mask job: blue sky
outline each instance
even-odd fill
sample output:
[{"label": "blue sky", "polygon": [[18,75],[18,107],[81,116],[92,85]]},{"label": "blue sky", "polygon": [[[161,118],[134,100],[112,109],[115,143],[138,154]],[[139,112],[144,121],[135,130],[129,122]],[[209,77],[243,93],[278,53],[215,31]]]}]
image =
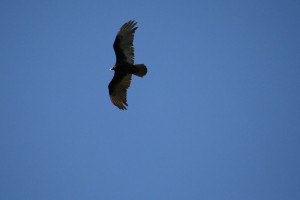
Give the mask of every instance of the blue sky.
[{"label": "blue sky", "polygon": [[[142,200],[164,199],[176,200],[213,199],[228,200],[237,199],[250,200],[283,199],[300,200],[300,111],[299,107],[300,71],[300,2],[291,0],[283,1],[260,0],[244,1],[230,0],[178,1],[0,1],[0,93],[0,199],[60,200],[99,199],[112,200],[119,199]],[[107,86],[114,74],[108,69],[116,62],[112,45],[119,28],[131,18],[139,22],[135,37],[135,62],[147,64],[148,73],[144,78],[134,77],[128,92],[128,111],[122,111],[113,106],[109,98]]]}]

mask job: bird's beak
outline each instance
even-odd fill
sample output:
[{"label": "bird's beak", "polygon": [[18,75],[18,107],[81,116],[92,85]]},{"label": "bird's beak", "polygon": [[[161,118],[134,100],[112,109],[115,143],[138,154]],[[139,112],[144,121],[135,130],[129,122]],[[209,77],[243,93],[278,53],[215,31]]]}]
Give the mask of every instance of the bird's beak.
[{"label": "bird's beak", "polygon": [[109,70],[113,70],[114,68],[114,66],[109,69]]}]

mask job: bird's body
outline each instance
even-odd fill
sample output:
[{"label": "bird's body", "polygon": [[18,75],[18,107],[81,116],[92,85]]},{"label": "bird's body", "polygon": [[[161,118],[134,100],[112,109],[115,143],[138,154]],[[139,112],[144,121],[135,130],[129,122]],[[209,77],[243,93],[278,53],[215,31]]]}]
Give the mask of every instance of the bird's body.
[{"label": "bird's body", "polygon": [[140,64],[134,65],[134,49],[133,45],[134,33],[137,28],[135,26],[137,22],[129,21],[123,25],[117,35],[113,46],[115,51],[116,57],[116,64],[110,69],[115,71],[114,76],[108,87],[109,87],[109,93],[112,103],[120,109],[124,110],[128,106],[127,101],[127,89],[129,88],[132,78],[132,74],[137,76],[142,77],[147,74],[147,69],[144,64]]}]

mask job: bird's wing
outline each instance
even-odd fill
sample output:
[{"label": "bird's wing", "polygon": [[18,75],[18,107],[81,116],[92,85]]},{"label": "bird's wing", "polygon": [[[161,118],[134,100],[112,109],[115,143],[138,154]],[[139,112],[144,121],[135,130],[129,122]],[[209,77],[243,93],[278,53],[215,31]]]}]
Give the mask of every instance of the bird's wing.
[{"label": "bird's wing", "polygon": [[115,74],[112,80],[109,85],[109,92],[112,103],[120,109],[125,110],[123,109],[127,110],[127,107],[126,109],[125,105],[128,106],[127,101],[127,90],[130,86],[132,78],[132,74],[126,74],[126,75],[121,77],[115,73]]},{"label": "bird's wing", "polygon": [[137,24],[135,21],[129,21],[122,26],[117,35],[113,46],[115,51],[117,63],[126,62],[130,64],[134,64],[134,49],[133,44],[135,29],[136,31],[137,27],[133,27]]}]

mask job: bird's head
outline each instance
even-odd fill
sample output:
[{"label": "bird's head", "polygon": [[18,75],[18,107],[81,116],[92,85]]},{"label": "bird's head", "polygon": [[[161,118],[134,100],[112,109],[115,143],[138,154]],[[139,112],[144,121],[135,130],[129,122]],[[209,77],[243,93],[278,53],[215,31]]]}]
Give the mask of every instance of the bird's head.
[{"label": "bird's head", "polygon": [[115,66],[114,66],[109,69],[111,70],[115,70]]}]

